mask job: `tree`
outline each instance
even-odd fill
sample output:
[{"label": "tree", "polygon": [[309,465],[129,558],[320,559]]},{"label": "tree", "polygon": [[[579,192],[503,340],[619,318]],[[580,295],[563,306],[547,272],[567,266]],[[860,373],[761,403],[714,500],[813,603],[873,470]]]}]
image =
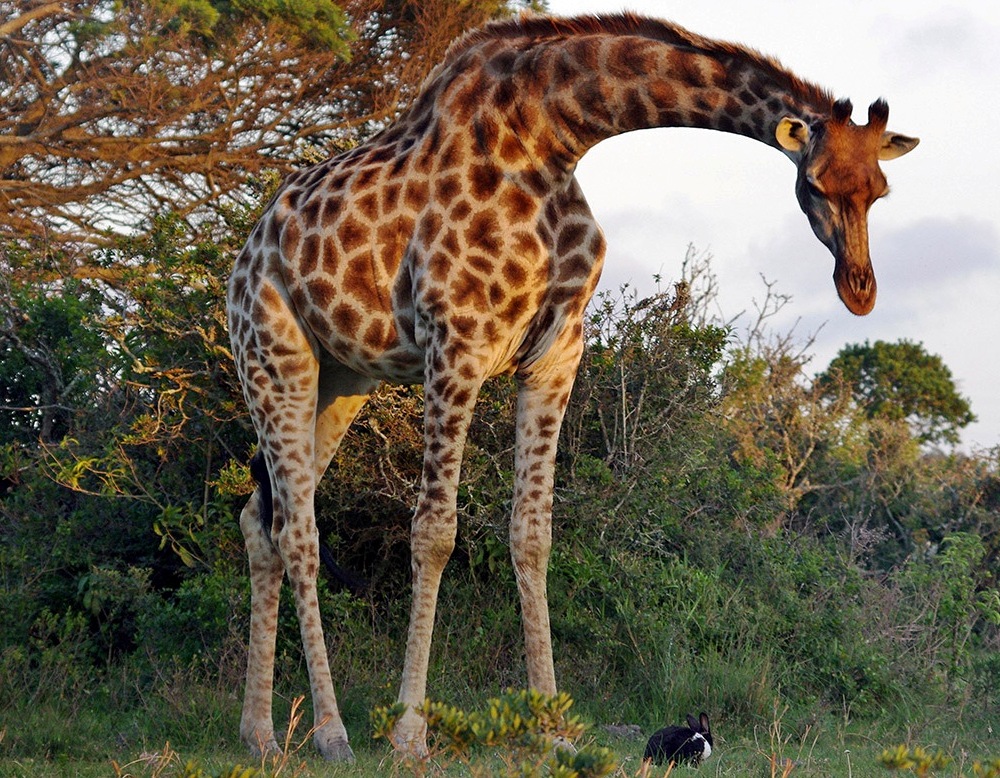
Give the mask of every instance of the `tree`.
[{"label": "tree", "polygon": [[[202,0],[91,0],[15,2],[0,0],[0,233],[0,238],[24,242],[30,236],[40,250],[107,243],[109,231],[128,232],[147,227],[151,216],[168,210],[182,217],[191,230],[212,228],[212,214],[256,200],[259,178],[266,170],[287,171],[308,146],[335,147],[377,130],[411,95],[452,38],[509,8],[506,0],[436,1],[320,0],[293,2]],[[90,274],[79,252],[70,263],[77,277]],[[104,268],[101,278],[115,277]]]},{"label": "tree", "polygon": [[958,443],[960,430],[975,420],[969,401],[958,393],[950,371],[939,356],[930,354],[919,344],[904,339],[894,343],[881,342],[847,345],[838,353],[825,372],[816,379],[818,384],[829,396],[834,394],[840,381],[849,387],[854,400],[870,419],[906,420],[921,443]]},{"label": "tree", "polygon": [[310,4],[312,14],[268,15],[261,5],[247,4],[248,11],[221,13],[207,2],[109,2],[105,0],[78,0],[68,3],[1,3],[0,52],[7,72],[0,91],[0,226],[7,235],[32,236],[59,245],[94,242],[110,230],[135,229],[151,214],[169,208],[187,217],[238,198],[247,177],[259,173],[312,128],[322,129],[331,122],[315,112],[326,85],[303,77],[311,70],[322,76],[346,55],[349,29],[339,9],[328,0]]},{"label": "tree", "polygon": [[0,441],[28,445],[39,440],[45,444],[55,443],[73,432],[75,410],[82,405],[94,406],[104,389],[95,384],[95,376],[107,371],[108,356],[99,333],[88,327],[100,306],[93,295],[82,293],[77,282],[68,286],[64,296],[38,296],[23,288],[11,289],[10,278],[0,277]]},{"label": "tree", "polygon": [[831,391],[825,400],[804,373],[808,354],[790,349],[787,343],[761,344],[755,347],[744,346],[731,352],[723,374],[726,391],[721,402],[726,424],[736,444],[733,454],[737,461],[762,468],[774,465],[778,485],[790,511],[795,509],[806,495],[829,488],[842,475],[830,464],[853,446],[854,436],[848,399]]},{"label": "tree", "polygon": [[[285,170],[329,147],[347,146],[375,130],[404,105],[454,36],[510,9],[507,0],[431,1],[313,0],[302,2],[199,0],[32,2],[0,2],[0,271],[0,354],[3,358],[0,422],[20,440],[56,444],[86,422],[81,410],[105,409],[104,399],[118,391],[115,402],[149,406],[143,438],[187,424],[185,399],[214,385],[229,363],[226,346],[223,285],[228,268],[260,206]],[[128,414],[108,413],[124,423]]]}]

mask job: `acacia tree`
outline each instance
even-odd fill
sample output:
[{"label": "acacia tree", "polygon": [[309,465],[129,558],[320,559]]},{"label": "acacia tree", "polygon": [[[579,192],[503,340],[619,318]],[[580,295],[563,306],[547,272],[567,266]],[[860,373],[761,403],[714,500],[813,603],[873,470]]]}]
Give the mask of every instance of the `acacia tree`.
[{"label": "acacia tree", "polygon": [[152,213],[167,209],[188,216],[207,206],[218,207],[240,194],[247,176],[258,173],[303,135],[304,119],[321,128],[324,122],[314,107],[327,88],[302,77],[311,70],[321,75],[345,56],[349,31],[344,17],[333,3],[317,3],[310,18],[268,18],[260,11],[224,20],[209,4],[117,2],[79,0],[68,3],[2,4],[0,15],[9,19],[2,25],[0,45],[7,75],[0,88],[0,226],[8,237],[33,237],[58,246],[91,244],[111,230],[136,229]]},{"label": "acacia tree", "polygon": [[[39,433],[46,444],[76,432],[68,422],[75,408],[104,406],[81,393],[81,386],[139,387],[158,400],[187,396],[195,376],[214,376],[205,363],[227,362],[221,284],[257,206],[280,175],[306,157],[348,145],[373,132],[405,104],[453,37],[518,4],[495,0],[455,3],[448,0],[357,0],[280,3],[252,0],[236,4],[218,0],[0,2],[0,277],[0,347],[9,389],[0,400],[0,411],[22,439]],[[116,357],[98,383],[81,373],[82,360],[58,353],[65,337],[46,324],[76,316],[75,328],[100,335]],[[157,331],[179,346],[189,335],[200,342],[206,357],[196,369],[161,349],[142,349],[137,341],[153,342]],[[58,302],[63,297],[89,301],[85,306]],[[193,309],[187,302],[200,294],[203,302]]]},{"label": "acacia tree", "polygon": [[869,419],[906,420],[921,443],[958,443],[960,430],[975,420],[968,400],[959,394],[950,371],[938,355],[929,354],[922,345],[904,339],[895,343],[881,342],[845,345],[817,381],[818,386],[829,395],[843,382],[848,386],[855,401]]},{"label": "acacia tree", "polygon": [[[286,171],[309,144],[323,148],[350,143],[377,128],[406,101],[453,37],[516,4],[504,0],[446,1],[313,0],[296,3],[250,2],[230,3],[219,0],[95,0],[0,2],[0,237],[65,248],[107,243],[109,231],[130,232],[147,225],[151,215],[169,210],[185,219],[191,229],[212,226],[211,214],[254,200],[253,180],[266,170]],[[84,255],[76,252],[72,266],[76,275],[88,275]]]}]

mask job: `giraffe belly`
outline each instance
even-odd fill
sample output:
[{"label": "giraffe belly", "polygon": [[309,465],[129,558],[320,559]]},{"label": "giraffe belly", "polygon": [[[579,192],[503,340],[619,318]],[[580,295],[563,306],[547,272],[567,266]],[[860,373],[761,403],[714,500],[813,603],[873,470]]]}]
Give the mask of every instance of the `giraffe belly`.
[{"label": "giraffe belly", "polygon": [[423,381],[424,354],[414,341],[414,318],[408,272],[397,254],[398,240],[392,240],[389,247],[378,244],[362,248],[347,258],[327,254],[321,270],[304,276],[286,263],[284,273],[292,286],[292,294],[303,320],[323,349],[340,362],[354,371],[378,380],[399,383],[419,383]]},{"label": "giraffe belly", "polygon": [[348,319],[335,329],[330,329],[330,317],[317,315],[305,317],[322,348],[340,363],[361,374],[382,381],[403,384],[422,383],[424,378],[424,354],[413,341],[412,337],[400,336],[400,330],[408,324],[405,317],[394,317],[389,313],[380,311],[361,320]]}]

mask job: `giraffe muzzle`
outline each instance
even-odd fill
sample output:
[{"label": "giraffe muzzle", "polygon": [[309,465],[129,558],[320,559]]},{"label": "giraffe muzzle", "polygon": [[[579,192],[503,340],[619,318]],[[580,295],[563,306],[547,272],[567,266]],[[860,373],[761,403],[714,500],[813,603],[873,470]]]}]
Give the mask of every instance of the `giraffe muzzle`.
[{"label": "giraffe muzzle", "polygon": [[854,314],[860,316],[866,315],[872,311],[875,305],[877,294],[877,285],[875,276],[869,260],[865,265],[860,267],[853,265],[847,260],[838,257],[834,273],[834,280],[839,297],[849,311]]}]

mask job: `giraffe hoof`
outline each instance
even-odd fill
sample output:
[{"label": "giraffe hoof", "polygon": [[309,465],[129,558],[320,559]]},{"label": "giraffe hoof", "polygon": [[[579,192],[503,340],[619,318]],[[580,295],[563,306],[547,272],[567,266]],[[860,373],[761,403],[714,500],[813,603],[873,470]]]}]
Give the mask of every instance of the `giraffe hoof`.
[{"label": "giraffe hoof", "polygon": [[563,751],[570,755],[576,754],[577,750],[571,741],[562,736],[557,736],[553,738],[551,749],[553,753],[560,751]]},{"label": "giraffe hoof", "polygon": [[404,757],[411,757],[420,760],[426,760],[429,756],[429,752],[427,748],[426,743],[423,739],[407,740],[402,740],[397,737],[393,737],[393,748],[397,755]]},{"label": "giraffe hoof", "polygon": [[400,754],[409,755],[421,759],[428,757],[428,750],[426,744],[426,722],[411,708],[401,717],[392,734],[392,744],[395,751]]},{"label": "giraffe hoof", "polygon": [[245,740],[252,756],[257,758],[271,756],[281,756],[282,750],[273,735],[267,738],[254,738],[253,740],[247,739]]},{"label": "giraffe hoof", "polygon": [[321,739],[317,733],[315,740],[316,746],[323,758],[328,761],[335,762],[351,763],[355,762],[355,756],[346,738],[341,737],[326,739]]},{"label": "giraffe hoof", "polygon": [[240,738],[254,757],[258,758],[270,755],[279,755],[283,752],[279,746],[269,717],[255,723],[256,720],[244,714],[240,729]]}]

